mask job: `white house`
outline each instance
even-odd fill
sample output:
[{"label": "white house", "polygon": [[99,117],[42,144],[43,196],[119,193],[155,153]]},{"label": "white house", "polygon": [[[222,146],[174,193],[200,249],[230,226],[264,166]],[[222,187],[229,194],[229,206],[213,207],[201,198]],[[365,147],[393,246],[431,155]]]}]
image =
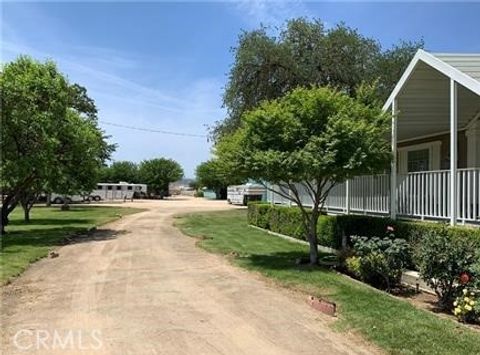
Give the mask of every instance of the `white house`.
[{"label": "white house", "polygon": [[[434,54],[419,50],[407,68],[388,99],[383,108],[393,113],[391,135],[391,141],[394,157],[390,174],[371,176],[360,176],[337,186],[331,191],[326,203],[327,210],[338,213],[361,213],[425,219],[448,220],[453,225],[457,223],[480,223],[480,54]],[[275,202],[285,203],[270,193],[268,197]]]}]

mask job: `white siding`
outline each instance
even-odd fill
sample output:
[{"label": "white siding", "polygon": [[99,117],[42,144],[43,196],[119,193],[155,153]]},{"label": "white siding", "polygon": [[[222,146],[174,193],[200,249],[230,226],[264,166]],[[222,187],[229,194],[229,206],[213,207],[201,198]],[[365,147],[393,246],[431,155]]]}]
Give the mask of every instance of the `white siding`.
[{"label": "white siding", "polygon": [[433,53],[434,56],[471,77],[480,82],[480,53],[470,54],[445,54],[441,53],[437,54]]}]

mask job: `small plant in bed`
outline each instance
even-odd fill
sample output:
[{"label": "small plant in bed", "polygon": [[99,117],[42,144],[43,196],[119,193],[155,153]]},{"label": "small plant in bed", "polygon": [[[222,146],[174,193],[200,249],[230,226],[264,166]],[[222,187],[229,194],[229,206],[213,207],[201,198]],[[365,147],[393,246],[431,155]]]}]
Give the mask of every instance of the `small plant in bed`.
[{"label": "small plant in bed", "polygon": [[459,277],[458,283],[459,287],[463,287],[462,291],[457,293],[458,295],[453,304],[453,309],[452,311],[459,321],[466,323],[471,323],[480,324],[480,261],[477,260],[474,264],[471,265],[468,272],[462,272]]},{"label": "small plant in bed", "polygon": [[400,285],[401,276],[410,259],[408,243],[404,239],[396,238],[392,233],[382,238],[378,237],[369,238],[362,236],[353,236],[350,238],[353,246],[352,251],[352,255],[345,260],[345,266],[348,272],[353,276],[375,287],[389,291]]},{"label": "small plant in bed", "polygon": [[459,321],[467,323],[480,323],[480,292],[476,290],[469,288],[464,288],[461,293],[456,299],[453,304],[454,307],[453,312]]}]

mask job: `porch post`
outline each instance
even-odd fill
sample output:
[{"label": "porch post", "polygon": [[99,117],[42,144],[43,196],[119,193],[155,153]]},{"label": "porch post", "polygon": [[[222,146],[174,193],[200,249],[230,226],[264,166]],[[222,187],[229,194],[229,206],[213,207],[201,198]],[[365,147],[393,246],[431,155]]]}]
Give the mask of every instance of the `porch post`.
[{"label": "porch post", "polygon": [[457,221],[457,169],[458,151],[457,138],[458,134],[457,119],[457,83],[452,79],[450,79],[450,225],[456,225]]},{"label": "porch post", "polygon": [[346,181],[346,199],[345,206],[346,214],[349,215],[350,213],[350,181],[348,178]]},{"label": "porch post", "polygon": [[273,206],[275,203],[275,194],[273,190],[274,190],[274,185],[270,185],[269,183],[269,186],[271,186],[271,190],[273,191],[270,191],[271,195],[271,205]]},{"label": "porch post", "polygon": [[391,162],[390,185],[390,219],[396,219],[397,211],[396,191],[397,183],[397,124],[398,126],[397,117],[397,100],[395,97],[392,103],[392,109],[391,142],[391,148],[393,157]]},{"label": "porch post", "polygon": [[292,194],[291,188],[289,186],[288,197],[289,195],[288,206],[290,207],[292,206],[292,202],[291,198]]}]

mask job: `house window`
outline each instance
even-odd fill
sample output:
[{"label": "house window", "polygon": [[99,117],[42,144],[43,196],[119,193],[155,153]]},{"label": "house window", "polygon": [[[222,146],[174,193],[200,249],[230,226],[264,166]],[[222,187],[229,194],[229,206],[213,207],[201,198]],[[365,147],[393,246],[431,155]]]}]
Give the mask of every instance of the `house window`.
[{"label": "house window", "polygon": [[132,186],[127,186],[127,190],[132,190]]},{"label": "house window", "polygon": [[108,190],[112,190],[113,186],[109,185],[107,187]]},{"label": "house window", "polygon": [[121,190],[121,186],[117,186],[116,188],[117,190]]},{"label": "house window", "polygon": [[416,150],[408,151],[407,160],[407,164],[408,172],[412,172],[427,171],[429,170],[430,162],[430,149],[422,149]]}]

